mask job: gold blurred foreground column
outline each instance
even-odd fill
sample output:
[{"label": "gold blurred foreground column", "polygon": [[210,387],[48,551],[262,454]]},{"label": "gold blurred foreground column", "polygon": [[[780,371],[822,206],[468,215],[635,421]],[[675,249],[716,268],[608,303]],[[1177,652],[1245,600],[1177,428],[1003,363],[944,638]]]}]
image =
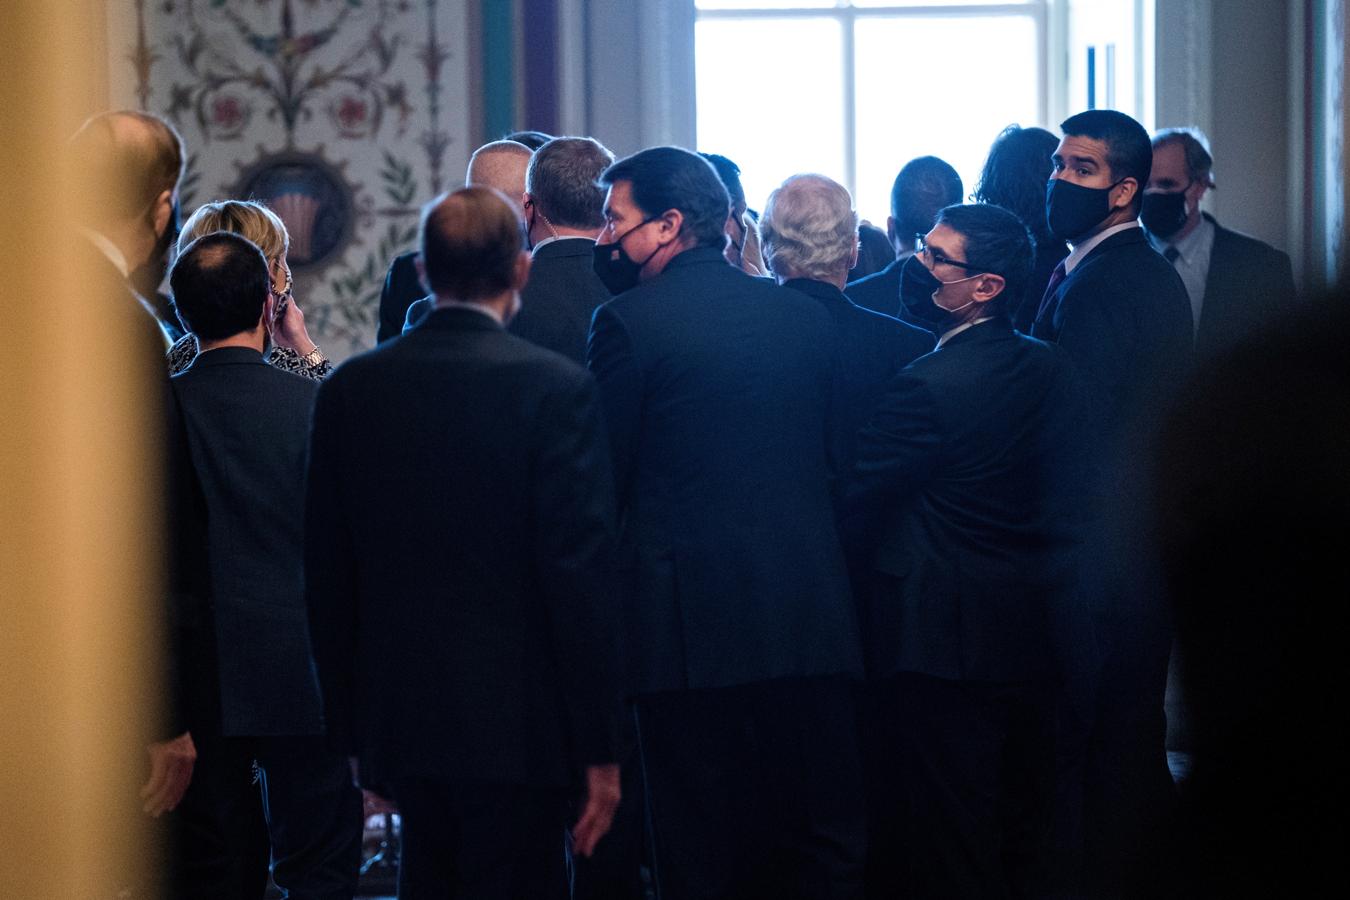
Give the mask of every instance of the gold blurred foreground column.
[{"label": "gold blurred foreground column", "polygon": [[0,376],[0,855],[0,898],[80,900],[115,896],[127,873],[151,871],[142,858],[148,841],[136,794],[148,771],[144,747],[156,710],[144,708],[156,663],[156,523],[151,516],[159,466],[145,466],[155,429],[146,367],[131,359],[132,337],[104,299],[81,289],[90,282],[76,268],[79,234],[68,215],[96,186],[80,184],[78,171],[64,171],[58,150],[82,118],[96,109],[106,49],[101,0],[1,0],[0,5]]}]

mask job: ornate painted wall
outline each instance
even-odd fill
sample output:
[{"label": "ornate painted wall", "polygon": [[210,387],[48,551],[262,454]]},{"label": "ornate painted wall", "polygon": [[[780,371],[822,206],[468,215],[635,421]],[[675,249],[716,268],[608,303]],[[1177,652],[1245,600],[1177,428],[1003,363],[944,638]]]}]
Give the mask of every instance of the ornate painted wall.
[{"label": "ornate painted wall", "polygon": [[389,260],[415,243],[419,205],[462,179],[470,147],[466,147],[470,118],[466,0],[108,0],[112,104],[149,110],[173,120],[189,148],[188,175],[180,191],[184,218],[202,202],[226,197],[262,199],[281,215],[290,232],[295,293],[313,337],[336,360],[373,345],[378,297]]}]

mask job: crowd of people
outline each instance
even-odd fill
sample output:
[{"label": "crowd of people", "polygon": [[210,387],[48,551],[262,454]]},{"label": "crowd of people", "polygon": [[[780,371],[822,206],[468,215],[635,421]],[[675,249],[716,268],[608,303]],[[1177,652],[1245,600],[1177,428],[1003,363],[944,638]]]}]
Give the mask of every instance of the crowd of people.
[{"label": "crowd of people", "polygon": [[85,123],[73,145],[115,190],[84,214],[92,268],[139,335],[138,364],[172,375],[152,399],[162,419],[170,711],[144,793],[146,811],[169,821],[171,897],[262,897],[269,875],[292,898],[352,898],[361,861],[362,788],[397,805],[401,821],[400,898],[1035,898],[1169,896],[1186,830],[1166,752],[1164,700],[1173,640],[1173,590],[1156,537],[1155,448],[1197,362],[1220,358],[1288,314],[1295,294],[1287,255],[1220,225],[1199,204],[1216,179],[1204,136],[1187,128],[1153,134],[1116,110],[1087,110],[1062,122],[1062,135],[1013,126],[996,138],[970,203],[957,171],[930,155],[899,169],[884,232],[860,221],[848,190],[822,174],[794,174],[753,210],[728,158],[659,146],[619,159],[595,139],[521,132],[477,149],[461,187],[426,204],[417,249],[392,261],[379,309],[378,346],[335,367],[310,337],[292,290],[285,222],[247,197],[208,202],[177,227],[183,144],[169,123],[145,113],[110,112]]}]

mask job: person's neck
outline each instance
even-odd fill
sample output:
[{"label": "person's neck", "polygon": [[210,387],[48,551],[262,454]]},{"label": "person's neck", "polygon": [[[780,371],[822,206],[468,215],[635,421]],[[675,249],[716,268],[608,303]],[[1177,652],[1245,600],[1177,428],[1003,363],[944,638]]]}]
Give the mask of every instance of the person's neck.
[{"label": "person's neck", "polygon": [[689,250],[694,249],[697,245],[693,239],[679,239],[668,244],[658,250],[644,265],[640,272],[640,280],[644,281],[655,277],[661,273],[675,257]]},{"label": "person's neck", "polygon": [[900,259],[913,254],[914,250],[914,246],[912,243],[896,242],[892,244],[895,251],[895,258]]},{"label": "person's neck", "polygon": [[436,308],[448,308],[458,306],[472,306],[480,308],[499,322],[505,324],[513,311],[514,291],[509,290],[490,297],[465,300],[447,295],[436,295],[435,304]]},{"label": "person's neck", "polygon": [[577,238],[585,238],[593,241],[598,238],[601,229],[588,229],[554,225],[551,230],[541,222],[537,221],[530,237],[532,245],[536,245],[548,239]]},{"label": "person's neck", "polygon": [[261,355],[264,351],[265,345],[265,331],[260,327],[252,332],[244,332],[228,337],[211,341],[204,341],[198,338],[199,352],[203,353],[213,350],[229,347],[245,348],[254,350]]},{"label": "person's neck", "polygon": [[1091,240],[1109,229],[1119,225],[1134,222],[1138,216],[1128,208],[1114,211],[1106,219],[1091,231],[1070,241],[1071,245],[1078,246]]}]

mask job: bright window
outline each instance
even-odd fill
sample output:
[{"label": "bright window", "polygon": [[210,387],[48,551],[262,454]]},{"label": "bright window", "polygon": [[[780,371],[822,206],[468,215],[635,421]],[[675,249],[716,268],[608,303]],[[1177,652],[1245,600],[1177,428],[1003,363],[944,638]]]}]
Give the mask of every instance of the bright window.
[{"label": "bright window", "polygon": [[[889,212],[889,190],[899,168],[911,158],[932,153],[950,162],[960,173],[967,196],[973,190],[990,143],[1007,124],[1055,128],[1062,117],[1089,105],[1107,107],[1107,100],[1152,127],[1151,41],[1143,39],[1151,27],[1152,0],[908,0],[695,0],[697,149],[726,155],[740,166],[749,206],[761,210],[769,192],[794,172],[818,172],[840,181],[852,192],[861,215],[882,228]],[[1094,67],[1093,84],[1088,86],[1086,61],[1090,46]]]}]

